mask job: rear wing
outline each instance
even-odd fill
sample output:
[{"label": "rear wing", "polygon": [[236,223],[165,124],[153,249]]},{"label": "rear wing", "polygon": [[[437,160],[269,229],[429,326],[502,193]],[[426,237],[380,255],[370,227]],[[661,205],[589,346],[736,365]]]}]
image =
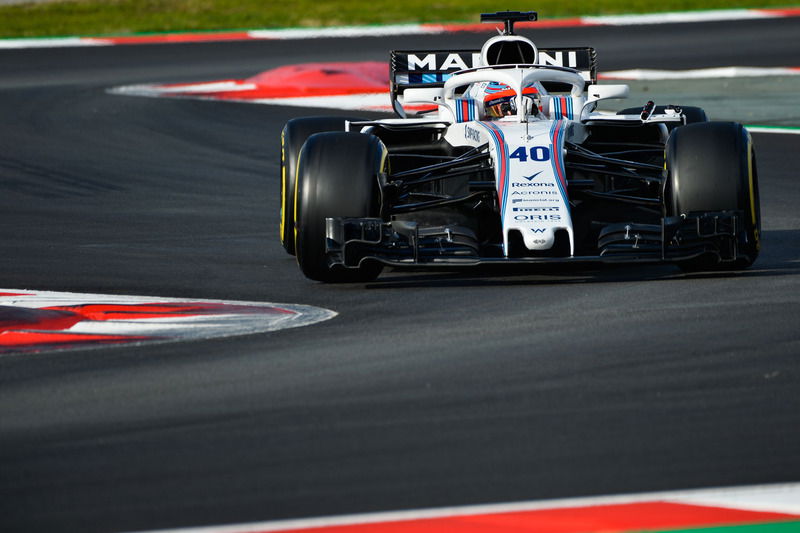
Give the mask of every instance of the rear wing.
[{"label": "rear wing", "polygon": [[[393,109],[398,110],[397,98],[408,88],[428,88],[443,87],[446,80],[456,71],[471,68],[483,66],[481,62],[481,54],[479,50],[463,50],[403,51],[391,51],[390,62],[390,90]],[[543,48],[538,50],[538,64],[571,68],[577,70],[588,83],[597,84],[597,65],[595,49],[590,47],[576,47],[574,48]],[[562,90],[558,87],[550,87],[545,83],[545,88],[551,91]]]}]

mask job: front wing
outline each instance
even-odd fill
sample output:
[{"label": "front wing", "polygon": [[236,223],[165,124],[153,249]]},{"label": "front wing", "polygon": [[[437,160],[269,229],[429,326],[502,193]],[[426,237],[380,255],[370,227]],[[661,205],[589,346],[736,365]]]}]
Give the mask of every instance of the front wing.
[{"label": "front wing", "polygon": [[355,269],[365,261],[376,261],[394,267],[453,267],[492,264],[597,263],[650,263],[687,261],[704,256],[714,257],[721,263],[732,263],[743,257],[739,249],[739,239],[745,238],[744,213],[740,211],[726,211],[695,214],[684,217],[666,217],[658,224],[621,223],[608,225],[600,231],[596,254],[569,256],[540,255],[536,256],[508,257],[502,255],[502,246],[479,244],[470,228],[455,226],[423,226],[411,221],[387,221],[377,218],[326,218],[326,249],[329,265]]}]

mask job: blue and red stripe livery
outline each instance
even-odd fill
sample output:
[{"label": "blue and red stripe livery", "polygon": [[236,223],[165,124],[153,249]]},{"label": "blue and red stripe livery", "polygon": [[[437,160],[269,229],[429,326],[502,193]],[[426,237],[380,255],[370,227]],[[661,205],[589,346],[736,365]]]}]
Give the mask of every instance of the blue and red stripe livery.
[{"label": "blue and red stripe livery", "polygon": [[565,122],[562,120],[554,121],[550,131],[551,143],[551,161],[554,172],[557,178],[557,183],[568,210],[569,207],[569,201],[567,193],[567,183],[563,158],[563,148],[565,129]]}]

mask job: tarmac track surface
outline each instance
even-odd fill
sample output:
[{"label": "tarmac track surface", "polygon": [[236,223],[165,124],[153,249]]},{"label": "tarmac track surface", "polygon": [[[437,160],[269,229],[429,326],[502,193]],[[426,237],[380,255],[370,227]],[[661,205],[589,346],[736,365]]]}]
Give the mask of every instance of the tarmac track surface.
[{"label": "tarmac track surface", "polygon": [[[453,36],[0,51],[0,183],[2,286],[14,288],[303,303],[334,309],[341,316],[316,326],[267,334],[208,341],[0,357],[0,528],[4,531],[115,531],[450,505],[798,480],[800,476],[800,333],[800,228],[797,136],[755,135],[761,179],[764,249],[755,267],[739,275],[685,276],[671,266],[481,273],[388,273],[369,285],[324,286],[306,281],[277,241],[279,130],[287,118],[314,111],[252,105],[112,96],[104,91],[114,84],[241,78],[274,66],[307,61],[384,59],[392,48],[475,47],[484,36],[463,33]],[[800,53],[797,19],[632,28],[588,28],[540,31],[532,35],[540,45],[595,45],[604,69],[795,65]]]}]

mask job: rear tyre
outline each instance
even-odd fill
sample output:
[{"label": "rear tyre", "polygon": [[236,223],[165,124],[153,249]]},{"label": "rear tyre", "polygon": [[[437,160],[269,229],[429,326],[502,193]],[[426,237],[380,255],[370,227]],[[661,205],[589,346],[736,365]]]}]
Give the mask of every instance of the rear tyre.
[{"label": "rear tyre", "polygon": [[684,270],[736,269],[749,267],[756,259],[760,249],[760,232],[761,226],[757,171],[754,151],[749,133],[741,124],[729,122],[709,122],[693,124],[678,128],[671,133],[666,146],[666,164],[668,175],[665,191],[666,214],[672,216],[706,212],[740,210],[743,214],[742,221],[744,227],[739,230],[737,237],[738,258],[733,262],[720,263],[717,257],[706,256],[679,263]]},{"label": "rear tyre", "polygon": [[365,262],[357,269],[329,265],[326,253],[326,217],[378,217],[380,212],[378,173],[382,171],[386,162],[387,150],[377,137],[358,133],[330,132],[316,134],[309,137],[299,155],[294,213],[295,233],[295,250],[298,263],[304,274],[310,279],[326,282],[353,282],[374,280],[384,268],[379,262]]},{"label": "rear tyre", "polygon": [[295,254],[293,208],[298,155],[307,138],[315,133],[331,131],[344,131],[345,121],[356,121],[361,119],[354,118],[321,116],[323,117],[306,117],[289,120],[283,129],[281,135],[281,205],[280,238],[282,244],[287,253],[291,255]]}]

